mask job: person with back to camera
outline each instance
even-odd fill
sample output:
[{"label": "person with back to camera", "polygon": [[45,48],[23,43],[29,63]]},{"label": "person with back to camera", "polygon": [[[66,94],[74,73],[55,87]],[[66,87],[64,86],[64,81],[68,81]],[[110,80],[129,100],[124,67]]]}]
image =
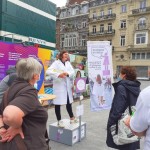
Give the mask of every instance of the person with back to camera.
[{"label": "person with back to camera", "polygon": [[0,138],[1,136],[0,145],[0,149],[5,150],[19,150],[21,149],[17,148],[18,144],[16,144],[16,143],[12,146],[9,141],[14,141],[19,138],[19,141],[23,141],[27,150],[48,150],[48,146],[46,143],[45,136],[46,128],[46,124],[48,116],[47,111],[43,108],[38,99],[37,91],[34,87],[34,84],[39,80],[42,69],[42,65],[35,59],[31,57],[27,58],[21,59],[17,62],[16,66],[17,78],[12,84],[9,89],[5,94],[5,96],[7,92],[7,99],[8,105],[4,108],[5,99],[4,97],[0,107]]},{"label": "person with back to camera", "polygon": [[106,139],[107,146],[113,148],[121,150],[135,150],[140,148],[140,141],[132,143],[123,145],[116,145],[113,141],[110,128],[111,126],[117,124],[122,115],[130,104],[131,106],[135,106],[136,102],[137,102],[137,98],[140,92],[140,82],[136,80],[136,69],[130,66],[125,66],[121,68],[120,77],[121,80],[116,83],[113,83],[113,85],[115,93],[112,104],[111,109],[109,115],[107,126],[107,141]]},{"label": "person with back to camera", "polygon": [[6,72],[6,76],[0,81],[0,104],[2,101],[3,95],[5,91],[6,91],[8,87],[10,87],[13,82],[17,77],[16,71],[15,67],[13,67],[9,68]]},{"label": "person with back to camera", "polygon": [[73,96],[72,91],[72,82],[71,78],[73,78],[74,72],[74,70],[71,64],[68,60],[68,52],[64,50],[65,51],[61,51],[59,55],[59,59],[54,62],[53,63],[48,69],[46,72],[46,75],[51,75],[53,78],[53,85],[54,95],[56,95],[56,97],[53,102],[55,106],[55,113],[57,118],[58,124],[58,126],[63,128],[65,127],[63,122],[61,119],[61,114],[60,109],[61,105],[65,105],[66,103],[66,108],[68,113],[70,117],[70,123],[76,123],[77,121],[77,120],[74,116],[72,109]]}]

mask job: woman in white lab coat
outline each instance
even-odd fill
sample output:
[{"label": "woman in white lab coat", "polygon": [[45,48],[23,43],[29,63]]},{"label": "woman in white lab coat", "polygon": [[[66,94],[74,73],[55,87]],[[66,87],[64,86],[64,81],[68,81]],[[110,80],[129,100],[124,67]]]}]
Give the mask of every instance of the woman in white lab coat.
[{"label": "woman in white lab coat", "polygon": [[69,55],[67,51],[61,51],[59,55],[58,61],[57,59],[51,66],[50,66],[46,72],[46,75],[50,75],[53,79],[53,85],[54,95],[56,95],[56,97],[53,102],[55,106],[55,112],[58,122],[58,126],[60,127],[64,127],[64,125],[62,121],[61,122],[61,117],[60,106],[66,104],[66,108],[68,113],[70,117],[70,123],[78,122],[74,116],[72,111],[72,107],[71,103],[73,102],[72,88],[73,84],[71,79],[73,78],[74,74],[74,70],[70,62],[68,61]]}]

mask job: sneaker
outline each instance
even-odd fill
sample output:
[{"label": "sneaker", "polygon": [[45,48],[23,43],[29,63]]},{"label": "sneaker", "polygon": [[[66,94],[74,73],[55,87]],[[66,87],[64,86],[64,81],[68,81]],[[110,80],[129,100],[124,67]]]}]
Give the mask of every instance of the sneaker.
[{"label": "sneaker", "polygon": [[58,127],[62,128],[66,127],[65,126],[62,120],[61,120],[59,121],[58,122]]},{"label": "sneaker", "polygon": [[70,124],[77,123],[80,121],[76,118],[70,120]]}]

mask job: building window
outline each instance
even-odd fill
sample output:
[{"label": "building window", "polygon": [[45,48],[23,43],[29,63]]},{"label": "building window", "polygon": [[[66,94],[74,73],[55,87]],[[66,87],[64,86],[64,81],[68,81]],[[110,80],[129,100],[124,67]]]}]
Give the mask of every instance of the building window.
[{"label": "building window", "polygon": [[93,19],[96,19],[97,17],[96,12],[94,12],[93,15]]},{"label": "building window", "polygon": [[141,53],[141,59],[145,59],[145,55],[146,57],[145,53]]},{"label": "building window", "polygon": [[61,46],[63,49],[64,45],[64,38],[62,38],[61,41]]},{"label": "building window", "polygon": [[136,44],[147,44],[147,40],[146,42],[147,38],[147,34],[145,33],[137,33],[136,36]]},{"label": "building window", "polygon": [[140,52],[136,53],[132,53],[131,59],[132,58],[134,60],[140,60],[138,59],[143,60],[147,60],[148,59],[149,61],[150,57],[150,53],[149,52],[145,53],[147,52]]},{"label": "building window", "polygon": [[147,53],[146,55],[146,59],[150,59],[150,53]]},{"label": "building window", "polygon": [[146,0],[144,0],[140,2],[140,9],[142,9],[146,8]]},{"label": "building window", "polygon": [[66,36],[64,40],[64,47],[68,47],[68,36]]},{"label": "building window", "polygon": [[73,35],[73,39],[72,46],[76,46],[76,35]]},{"label": "building window", "polygon": [[86,40],[84,39],[82,39],[82,46],[86,46]]},{"label": "building window", "polygon": [[108,23],[108,32],[112,32],[112,23]]},{"label": "building window", "polygon": [[62,23],[61,27],[61,31],[64,31],[65,29],[65,23]]},{"label": "building window", "polygon": [[120,45],[122,46],[125,46],[125,36],[121,36],[121,40],[120,43],[121,41]]},{"label": "building window", "polygon": [[143,17],[139,19],[138,22],[138,30],[141,30],[146,28],[146,18]]},{"label": "building window", "polygon": [[103,17],[104,15],[104,10],[100,11],[100,17]]},{"label": "building window", "polygon": [[93,26],[93,33],[96,33],[96,26]]},{"label": "building window", "polygon": [[101,24],[100,27],[100,33],[104,33],[104,24]]},{"label": "building window", "polygon": [[108,11],[108,15],[111,15],[112,13],[112,8],[109,8]]},{"label": "building window", "polygon": [[79,10],[77,8],[76,10],[76,14],[79,14]]},{"label": "building window", "polygon": [[126,20],[121,20],[121,28],[126,28]]},{"label": "building window", "polygon": [[135,60],[136,58],[136,54],[134,53],[132,53],[132,59]]},{"label": "building window", "polygon": [[121,8],[121,12],[123,13],[127,12],[127,6],[126,5],[122,5]]},{"label": "building window", "polygon": [[86,28],[86,23],[87,25],[86,21],[83,21],[82,23],[82,27],[85,28]]},{"label": "building window", "polygon": [[87,5],[84,5],[82,8],[82,13],[87,13],[88,12],[88,8]]}]

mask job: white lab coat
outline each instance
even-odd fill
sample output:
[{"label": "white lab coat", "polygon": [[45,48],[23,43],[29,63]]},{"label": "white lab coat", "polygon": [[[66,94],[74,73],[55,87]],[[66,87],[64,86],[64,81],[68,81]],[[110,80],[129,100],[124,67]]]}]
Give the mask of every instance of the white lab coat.
[{"label": "white lab coat", "polygon": [[[72,87],[73,86],[71,78],[73,78],[74,74],[75,73],[73,68],[70,62],[68,61],[65,62],[65,66],[60,60],[56,60],[48,69],[47,68],[46,75],[52,76],[53,80],[53,92],[54,90],[53,94],[57,96],[56,97],[53,102],[56,105],[62,105],[67,104],[67,92],[69,97],[69,102],[71,103],[73,102]],[[69,77],[63,78],[58,78],[58,76],[62,73],[64,72],[67,72],[69,75]]]}]

